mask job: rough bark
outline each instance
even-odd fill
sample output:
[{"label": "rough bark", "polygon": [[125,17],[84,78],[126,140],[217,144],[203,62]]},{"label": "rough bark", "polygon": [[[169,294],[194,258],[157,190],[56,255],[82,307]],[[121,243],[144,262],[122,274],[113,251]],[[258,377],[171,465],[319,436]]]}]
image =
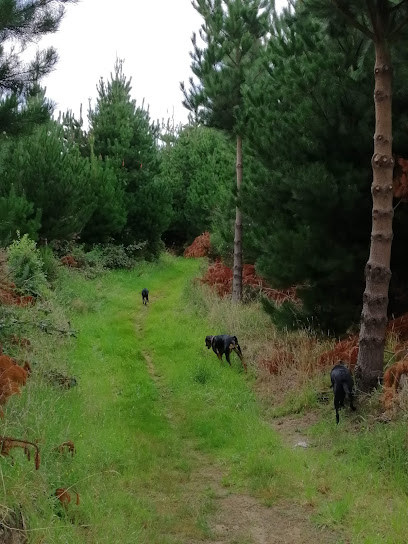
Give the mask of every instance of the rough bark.
[{"label": "rough bark", "polygon": [[234,244],[234,254],[233,275],[232,298],[234,302],[239,302],[242,298],[242,268],[243,270],[242,261],[242,214],[240,206],[240,199],[243,174],[242,137],[243,136],[237,135],[236,151],[237,149],[236,166],[237,192],[237,199],[235,227]]},{"label": "rough bark", "polygon": [[392,70],[390,57],[385,41],[375,41],[376,60],[374,72],[375,78],[374,100],[375,104],[375,116],[374,153],[372,158],[373,178],[371,189],[373,201],[371,242],[369,258],[365,270],[366,286],[363,297],[363,305],[359,343],[359,352],[356,372],[359,388],[368,392],[376,386],[383,373],[383,359],[386,331],[389,281],[391,277],[390,263],[392,239],[393,201],[393,175],[394,161],[392,155]]}]

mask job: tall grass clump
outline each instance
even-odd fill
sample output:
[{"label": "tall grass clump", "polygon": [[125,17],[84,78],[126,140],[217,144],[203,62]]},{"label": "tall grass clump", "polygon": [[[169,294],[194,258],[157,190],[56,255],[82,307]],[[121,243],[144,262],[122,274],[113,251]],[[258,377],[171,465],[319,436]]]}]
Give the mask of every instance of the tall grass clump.
[{"label": "tall grass clump", "polygon": [[215,291],[196,280],[185,287],[184,297],[188,302],[189,309],[196,315],[205,318],[209,324],[206,334],[229,334],[237,336],[251,374],[255,377],[257,392],[263,400],[270,416],[276,417],[292,413],[299,413],[318,406],[318,392],[328,391],[330,381],[328,375],[317,363],[320,355],[332,345],[331,340],[319,338],[311,329],[303,329],[295,331],[278,330],[264,311],[260,300],[254,300],[244,304],[235,305],[230,297],[219,298]]}]

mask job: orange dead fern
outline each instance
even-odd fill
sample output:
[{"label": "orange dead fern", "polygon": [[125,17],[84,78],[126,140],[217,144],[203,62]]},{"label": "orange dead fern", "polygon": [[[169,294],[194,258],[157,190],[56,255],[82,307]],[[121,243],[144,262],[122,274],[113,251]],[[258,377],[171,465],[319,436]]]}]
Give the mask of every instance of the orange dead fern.
[{"label": "orange dead fern", "polygon": [[28,375],[28,371],[24,368],[17,365],[11,365],[10,367],[0,371],[0,379],[6,381],[16,383],[19,385],[26,385]]},{"label": "orange dead fern", "polygon": [[79,265],[75,258],[71,255],[66,255],[61,258],[60,261],[63,265],[68,267],[77,268],[79,267]]},{"label": "orange dead fern", "polygon": [[31,345],[31,343],[29,339],[16,336],[17,335],[12,334],[9,338],[8,340],[10,344],[20,346],[20,347],[28,349]]},{"label": "orange dead fern", "polygon": [[403,360],[398,362],[388,368],[384,374],[384,388],[393,388],[397,390],[401,379],[401,375],[408,374],[408,359]]},{"label": "orange dead fern", "polygon": [[76,449],[74,444],[73,441],[68,441],[64,442],[55,448],[55,452],[56,451],[62,454],[66,451],[67,453],[71,453],[71,457],[72,456],[76,453]]},{"label": "orange dead fern", "polygon": [[[71,493],[65,488],[59,488],[55,490],[55,495],[65,509],[67,509],[69,504],[71,501]],[[75,504],[79,505],[80,501],[79,494],[75,492],[71,492],[76,495],[76,499]]]},{"label": "orange dead fern", "polygon": [[403,201],[407,202],[408,198],[408,160],[401,157],[398,157],[395,164],[393,184],[393,190],[395,198],[399,198]]},{"label": "orange dead fern", "polygon": [[[25,360],[22,367],[20,367],[15,359],[7,355],[2,354],[4,355],[0,355],[0,373],[1,377],[7,377],[8,375],[7,373],[11,372],[11,376],[16,373],[19,377],[17,381],[20,383],[26,379],[31,373],[31,366],[29,362]],[[10,371],[10,368],[14,370]],[[21,369],[25,372],[20,371]],[[13,381],[13,378],[10,379]]]},{"label": "orange dead fern", "polygon": [[210,249],[211,245],[210,238],[210,232],[205,232],[196,238],[193,242],[184,252],[184,257],[189,258],[193,258],[204,257],[208,256]]},{"label": "orange dead fern", "polygon": [[32,446],[35,450],[35,467],[37,471],[40,466],[40,455],[38,446],[34,443],[26,440],[13,438],[12,437],[0,436],[0,443],[1,447],[0,451],[0,455],[4,456],[8,456],[10,453],[11,448],[21,447],[23,450],[27,458],[29,462],[31,458],[29,446]]},{"label": "orange dead fern", "polygon": [[382,397],[382,402],[386,410],[391,409],[397,397],[400,384],[402,376],[408,374],[408,359],[404,359],[396,363],[387,369],[384,374],[384,378],[383,382],[384,386],[384,391]]}]

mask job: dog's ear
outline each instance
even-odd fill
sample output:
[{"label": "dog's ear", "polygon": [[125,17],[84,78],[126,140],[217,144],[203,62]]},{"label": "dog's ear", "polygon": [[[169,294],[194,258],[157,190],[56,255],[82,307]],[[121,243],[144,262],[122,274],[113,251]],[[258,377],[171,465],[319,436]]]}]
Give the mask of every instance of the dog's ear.
[{"label": "dog's ear", "polygon": [[206,336],[205,341],[205,345],[209,348],[211,347],[212,339],[212,337],[210,336]]}]

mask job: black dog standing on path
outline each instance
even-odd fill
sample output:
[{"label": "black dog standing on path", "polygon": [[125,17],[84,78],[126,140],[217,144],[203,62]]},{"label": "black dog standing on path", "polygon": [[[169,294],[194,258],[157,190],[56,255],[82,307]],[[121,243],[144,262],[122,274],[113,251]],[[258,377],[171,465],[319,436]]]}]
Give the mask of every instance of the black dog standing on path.
[{"label": "black dog standing on path", "polygon": [[243,355],[236,336],[224,335],[220,335],[216,336],[206,336],[205,343],[208,349],[212,348],[215,353],[221,362],[222,358],[222,355],[225,354],[226,359],[231,367],[230,356],[231,351],[235,351],[242,363],[246,372],[247,370],[246,364],[243,358]]},{"label": "black dog standing on path", "polygon": [[147,305],[148,301],[148,296],[149,292],[147,288],[144,288],[142,291],[142,298],[143,304]]},{"label": "black dog standing on path", "polygon": [[356,410],[353,404],[353,392],[354,382],[351,373],[341,360],[331,371],[330,378],[331,376],[331,387],[333,387],[334,397],[334,405],[336,412],[336,423],[339,424],[339,409],[344,406],[346,395],[349,399],[350,405],[350,409],[354,411]]}]

